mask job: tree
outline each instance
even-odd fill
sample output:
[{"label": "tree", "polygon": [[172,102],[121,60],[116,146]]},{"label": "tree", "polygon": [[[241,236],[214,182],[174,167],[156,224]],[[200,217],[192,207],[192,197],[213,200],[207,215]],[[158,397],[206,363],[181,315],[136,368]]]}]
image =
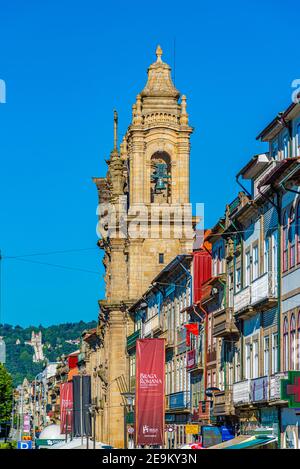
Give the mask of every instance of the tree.
[{"label": "tree", "polygon": [[6,369],[3,364],[0,364],[0,422],[5,422],[9,421],[11,417],[12,407],[12,378]]}]

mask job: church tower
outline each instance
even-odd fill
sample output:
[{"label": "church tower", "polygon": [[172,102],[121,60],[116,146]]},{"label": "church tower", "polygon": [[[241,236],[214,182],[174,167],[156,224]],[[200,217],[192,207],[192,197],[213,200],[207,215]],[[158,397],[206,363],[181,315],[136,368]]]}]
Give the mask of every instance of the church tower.
[{"label": "church tower", "polygon": [[126,311],[147,289],[153,279],[176,255],[192,251],[194,235],[189,196],[190,136],[193,129],[189,126],[186,105],[186,96],[180,94],[172,82],[170,66],[162,61],[162,51],[159,45],[156,50],[156,61],[148,68],[148,80],[143,90],[137,96],[132,108],[132,120],[118,150],[117,139],[118,114],[114,112],[114,146],[107,164],[109,169],[105,178],[94,178],[98,190],[99,206],[99,231],[101,236],[98,244],[104,251],[103,263],[105,268],[106,299],[99,301],[100,309],[98,331],[101,341],[99,356],[101,362],[104,398],[99,435],[100,440],[117,447],[124,447],[123,402],[122,392],[127,390],[126,336],[134,332]]}]

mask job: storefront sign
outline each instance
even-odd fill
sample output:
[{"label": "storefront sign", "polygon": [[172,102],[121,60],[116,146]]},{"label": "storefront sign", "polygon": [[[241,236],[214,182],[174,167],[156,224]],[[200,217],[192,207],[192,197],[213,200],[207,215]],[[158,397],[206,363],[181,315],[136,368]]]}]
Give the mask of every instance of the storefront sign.
[{"label": "storefront sign", "polygon": [[288,379],[283,379],[281,382],[281,400],[288,400],[288,408],[300,408],[300,371],[288,371]]},{"label": "storefront sign", "polygon": [[188,434],[198,434],[199,430],[199,426],[194,424],[190,424],[185,426],[185,433]]},{"label": "storefront sign", "polygon": [[35,443],[37,447],[38,446],[52,446],[58,443],[61,443],[65,441],[64,439],[36,439]]},{"label": "storefront sign", "polygon": [[164,424],[165,412],[164,414],[165,400],[164,388],[165,386],[165,339],[138,339],[136,343],[136,387],[135,424],[136,444],[159,445],[164,445]]}]

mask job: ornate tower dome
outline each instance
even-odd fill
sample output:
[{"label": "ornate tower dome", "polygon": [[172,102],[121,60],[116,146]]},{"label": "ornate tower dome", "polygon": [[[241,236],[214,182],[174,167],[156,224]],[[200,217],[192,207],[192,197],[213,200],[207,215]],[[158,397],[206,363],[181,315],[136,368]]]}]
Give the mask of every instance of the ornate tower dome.
[{"label": "ornate tower dome", "polygon": [[146,85],[140,95],[142,103],[143,113],[144,115],[157,110],[175,113],[179,115],[180,111],[180,107],[178,103],[178,100],[180,96],[180,92],[175,87],[171,77],[171,68],[169,65],[162,61],[162,49],[158,44],[156,51],[157,60],[148,68],[148,79]]}]

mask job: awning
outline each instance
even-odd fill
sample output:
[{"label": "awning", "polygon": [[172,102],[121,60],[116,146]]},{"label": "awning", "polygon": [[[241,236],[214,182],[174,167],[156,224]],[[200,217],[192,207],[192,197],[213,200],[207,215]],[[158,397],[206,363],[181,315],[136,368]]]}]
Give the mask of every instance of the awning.
[{"label": "awning", "polygon": [[243,443],[236,444],[226,449],[253,449],[265,446],[266,445],[271,443],[275,443],[277,440],[276,438],[268,437],[260,437],[255,436],[252,440],[241,442]]},{"label": "awning", "polygon": [[278,440],[276,438],[263,436],[258,436],[240,435],[240,436],[211,447],[207,449],[253,449],[257,448],[262,447],[270,443],[274,443]]}]

